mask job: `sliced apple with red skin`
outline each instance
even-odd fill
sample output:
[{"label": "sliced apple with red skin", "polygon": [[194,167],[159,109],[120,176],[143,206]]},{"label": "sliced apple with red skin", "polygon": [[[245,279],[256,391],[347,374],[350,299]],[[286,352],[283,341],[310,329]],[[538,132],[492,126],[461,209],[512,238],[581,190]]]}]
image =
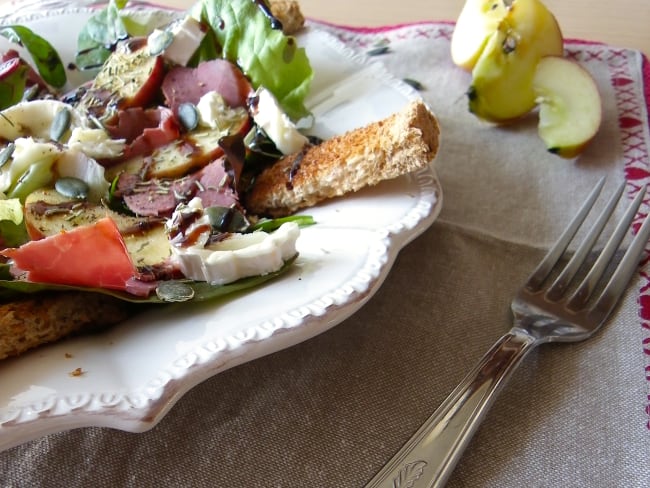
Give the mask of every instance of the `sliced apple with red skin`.
[{"label": "sliced apple with red skin", "polygon": [[30,237],[33,241],[73,230],[77,228],[91,225],[105,217],[109,217],[115,224],[125,243],[131,259],[136,266],[152,266],[164,262],[171,254],[170,244],[164,226],[164,222],[159,219],[126,215],[114,211],[102,205],[86,201],[71,199],[62,195],[52,188],[44,188],[34,192],[26,198],[24,213],[26,227]]},{"label": "sliced apple with red skin", "polygon": [[247,112],[242,110],[241,119],[233,120],[231,125],[220,130],[201,127],[185,134],[180,139],[164,145],[155,149],[152,154],[137,156],[107,169],[106,178],[110,181],[122,172],[134,174],[141,174],[146,167],[144,175],[147,179],[162,178],[179,178],[206,165],[222,156],[224,152],[219,142],[226,136],[233,135],[239,135],[243,138],[251,128],[251,121]]},{"label": "sliced apple with red skin", "polygon": [[597,84],[589,72],[576,62],[560,57],[547,57],[540,60],[534,73],[533,84],[539,106],[539,118],[538,133],[550,152],[565,158],[573,158],[579,155],[598,132],[602,117],[602,106]]},{"label": "sliced apple with red skin", "polygon": [[533,77],[537,63],[543,56],[563,56],[563,37],[555,17],[540,0],[514,0],[496,30],[489,38],[472,71],[472,82],[468,92],[470,111],[482,119],[497,123],[509,122],[526,114],[534,108],[536,96],[532,84]]},{"label": "sliced apple with red skin", "polygon": [[466,0],[457,20],[451,39],[451,53],[452,61],[458,66],[466,70],[471,71],[476,63],[488,39],[496,30],[501,20],[508,13],[506,4],[511,2],[504,0]]},{"label": "sliced apple with red skin", "polygon": [[150,103],[157,95],[161,86],[165,73],[165,66],[163,56],[152,56],[146,46],[146,39],[130,39],[119,44],[117,49],[113,52],[94,79],[91,87],[81,100],[81,104],[86,107],[88,111],[97,117],[102,118],[107,107],[123,109],[134,107],[143,107]]}]

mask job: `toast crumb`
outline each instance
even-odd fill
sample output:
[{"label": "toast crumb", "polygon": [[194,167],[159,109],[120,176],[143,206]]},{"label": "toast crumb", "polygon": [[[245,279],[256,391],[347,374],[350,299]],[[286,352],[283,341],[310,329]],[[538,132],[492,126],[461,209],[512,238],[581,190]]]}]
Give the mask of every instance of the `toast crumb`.
[{"label": "toast crumb", "polygon": [[255,180],[251,189],[246,196],[246,208],[254,214],[275,217],[285,216],[304,208],[310,207],[324,200],[347,194],[389,179],[424,168],[432,161],[437,153],[439,144],[439,126],[436,118],[422,101],[413,101],[402,110],[384,119],[327,140],[318,145],[306,147],[302,152],[284,157],[261,173]]}]

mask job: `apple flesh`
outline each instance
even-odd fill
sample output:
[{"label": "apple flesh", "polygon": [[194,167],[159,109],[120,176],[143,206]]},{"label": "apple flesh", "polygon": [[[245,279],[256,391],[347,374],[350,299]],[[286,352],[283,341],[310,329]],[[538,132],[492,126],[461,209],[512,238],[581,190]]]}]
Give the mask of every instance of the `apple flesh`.
[{"label": "apple flesh", "polygon": [[539,107],[539,116],[538,133],[550,152],[565,158],[575,158],[595,136],[601,124],[602,114],[601,100],[597,85],[590,73],[577,63],[565,58],[557,57],[547,57],[539,60],[533,79],[533,85]]},{"label": "apple flesh", "polygon": [[466,0],[457,20],[451,39],[451,53],[452,61],[458,66],[466,70],[471,71],[475,65],[490,35],[495,32],[500,22],[507,13],[507,4],[511,0]]},{"label": "apple flesh", "polygon": [[563,37],[556,19],[540,0],[514,0],[495,31],[488,39],[472,71],[472,82],[468,92],[470,111],[482,119],[497,123],[507,122],[525,115],[535,107],[536,96],[532,85],[533,77],[538,61],[545,56],[563,56]]}]

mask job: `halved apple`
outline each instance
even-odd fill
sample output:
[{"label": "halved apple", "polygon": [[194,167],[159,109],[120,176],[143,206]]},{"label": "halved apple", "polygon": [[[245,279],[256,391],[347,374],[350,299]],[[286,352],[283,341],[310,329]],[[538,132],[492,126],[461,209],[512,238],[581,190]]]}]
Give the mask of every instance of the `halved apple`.
[{"label": "halved apple", "polygon": [[556,56],[563,56],[563,37],[556,19],[540,0],[514,0],[495,31],[489,38],[472,72],[472,82],[468,92],[470,112],[485,120],[498,123],[506,122],[524,115],[535,107],[535,94],[531,85],[536,66],[540,58],[551,55]]},{"label": "halved apple", "polygon": [[545,57],[539,61],[533,77],[533,86],[539,106],[539,119],[538,132],[549,151],[565,158],[574,158],[583,150],[596,134],[600,126],[602,117],[602,105],[597,85],[590,73],[577,63],[568,59],[559,57]]},{"label": "halved apple", "polygon": [[476,63],[490,35],[495,32],[501,20],[507,13],[507,6],[513,0],[466,0],[457,20],[451,39],[451,53],[452,61],[461,68],[471,71]]}]

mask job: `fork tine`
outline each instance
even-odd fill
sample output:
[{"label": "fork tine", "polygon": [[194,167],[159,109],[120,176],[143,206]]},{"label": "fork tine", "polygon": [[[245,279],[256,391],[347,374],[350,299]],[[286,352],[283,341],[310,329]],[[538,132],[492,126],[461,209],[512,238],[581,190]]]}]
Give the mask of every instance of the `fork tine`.
[{"label": "fork tine", "polygon": [[594,307],[594,310],[603,322],[613,309],[625,290],[627,285],[636,269],[650,237],[650,215],[647,215],[640,229],[625,253],[621,261],[614,272],[610,280],[598,299]]},{"label": "fork tine", "polygon": [[551,300],[556,300],[560,299],[582,265],[593,247],[616,207],[625,187],[626,182],[624,180],[616,190],[582,242],[560,274],[549,288],[546,297]]},{"label": "fork tine", "polygon": [[530,292],[537,292],[568,246],[585,219],[599,195],[605,183],[605,177],[602,177],[591,192],[578,212],[557,241],[538,265],[526,281],[525,286]]},{"label": "fork tine", "polygon": [[590,298],[598,282],[601,278],[613,256],[627,233],[632,222],[642,202],[646,192],[645,186],[637,194],[635,198],[630,204],[622,218],[594,264],[581,284],[569,299],[567,305],[571,310],[577,310],[585,305]]}]

